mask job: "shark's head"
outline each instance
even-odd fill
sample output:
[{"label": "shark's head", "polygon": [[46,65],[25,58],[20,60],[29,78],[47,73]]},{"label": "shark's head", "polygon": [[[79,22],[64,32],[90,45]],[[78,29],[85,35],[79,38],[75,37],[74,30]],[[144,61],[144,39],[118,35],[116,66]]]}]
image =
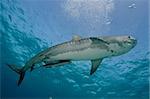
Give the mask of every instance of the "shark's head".
[{"label": "shark's head", "polygon": [[110,56],[116,56],[126,53],[132,49],[133,48],[134,48],[137,43],[137,41],[134,37],[130,36],[115,36],[111,37],[102,37],[102,39],[108,42],[109,42],[110,46],[109,45],[111,54]]}]

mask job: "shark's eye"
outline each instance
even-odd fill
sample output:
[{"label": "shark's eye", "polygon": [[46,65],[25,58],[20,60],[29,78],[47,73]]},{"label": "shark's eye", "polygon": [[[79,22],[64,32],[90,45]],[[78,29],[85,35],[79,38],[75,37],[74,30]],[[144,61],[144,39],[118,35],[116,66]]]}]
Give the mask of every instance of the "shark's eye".
[{"label": "shark's eye", "polygon": [[128,36],[129,39],[132,37]]}]

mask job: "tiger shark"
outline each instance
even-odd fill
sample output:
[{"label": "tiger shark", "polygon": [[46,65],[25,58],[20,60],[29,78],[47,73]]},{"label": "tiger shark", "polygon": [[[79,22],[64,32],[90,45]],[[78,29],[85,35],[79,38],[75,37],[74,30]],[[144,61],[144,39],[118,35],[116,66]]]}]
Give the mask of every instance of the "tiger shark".
[{"label": "tiger shark", "polygon": [[29,70],[33,71],[32,70],[39,64],[42,64],[42,67],[46,67],[48,68],[60,66],[71,63],[71,61],[72,61],[91,60],[91,65],[90,75],[92,75],[97,69],[101,63],[104,58],[110,58],[108,57],[118,56],[124,54],[128,52],[133,48],[134,48],[137,43],[137,41],[134,37],[130,36],[109,36],[93,37],[83,38],[79,36],[74,36],[72,40],[65,42],[62,43],[48,48],[43,51],[42,51],[33,57],[28,61],[25,64],[22,68],[17,67],[19,66],[7,64],[11,69],[20,75],[18,82],[18,86],[20,85],[24,78],[25,72]]}]

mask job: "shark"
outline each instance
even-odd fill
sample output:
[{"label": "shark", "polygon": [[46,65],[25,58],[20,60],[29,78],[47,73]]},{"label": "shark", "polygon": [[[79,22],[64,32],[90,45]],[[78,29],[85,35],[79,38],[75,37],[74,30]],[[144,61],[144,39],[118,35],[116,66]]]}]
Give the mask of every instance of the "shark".
[{"label": "shark", "polygon": [[10,64],[7,64],[7,66],[20,75],[18,82],[18,86],[21,84],[24,78],[26,71],[30,70],[32,71],[35,67],[36,69],[36,65],[40,64],[41,66],[42,67],[49,68],[62,66],[66,64],[70,64],[73,60],[74,61],[90,60],[92,67],[91,65],[90,75],[91,75],[95,72],[102,62],[103,59],[121,55],[126,53],[136,46],[137,42],[137,40],[132,36],[124,35],[120,35],[122,36],[109,36],[91,37],[83,38],[79,36],[73,36],[72,40],[61,43],[50,47],[40,52],[27,61],[24,66],[18,66]]}]

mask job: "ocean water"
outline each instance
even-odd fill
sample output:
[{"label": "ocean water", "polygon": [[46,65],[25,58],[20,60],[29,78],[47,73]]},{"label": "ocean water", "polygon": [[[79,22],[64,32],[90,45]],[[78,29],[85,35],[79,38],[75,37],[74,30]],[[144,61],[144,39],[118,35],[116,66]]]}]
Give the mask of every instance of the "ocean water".
[{"label": "ocean water", "polygon": [[[0,0],[0,17],[1,15],[0,22],[0,33],[1,31],[0,39],[1,53],[0,57],[1,83],[1,99],[30,99],[34,98],[47,99],[117,99],[149,99],[149,62],[150,52],[148,44],[149,35],[148,32],[148,0]],[[56,44],[66,41],[71,40],[73,35],[79,35],[83,37],[95,36],[114,35],[131,35],[135,37],[138,41],[136,47],[126,54],[116,57],[104,59],[101,65],[95,73],[94,75],[90,76],[90,72],[91,64],[89,61],[77,61],[70,64],[55,68],[47,69],[43,68],[39,68],[32,71],[33,72],[28,71],[25,76],[23,83],[18,87],[17,85],[18,75],[7,67],[6,64],[14,64],[21,67],[32,57],[41,51]]]}]

